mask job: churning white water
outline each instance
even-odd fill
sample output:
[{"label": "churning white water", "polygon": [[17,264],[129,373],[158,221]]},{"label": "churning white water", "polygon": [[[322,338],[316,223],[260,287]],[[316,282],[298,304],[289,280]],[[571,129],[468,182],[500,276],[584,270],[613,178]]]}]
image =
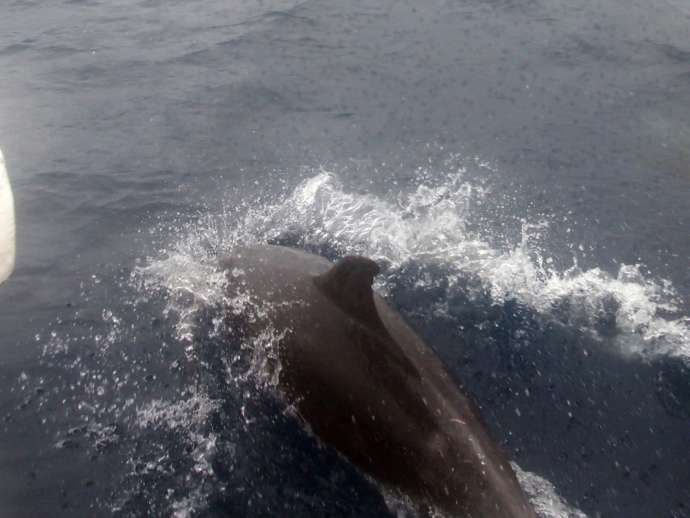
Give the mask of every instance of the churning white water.
[{"label": "churning white water", "polygon": [[[299,236],[299,246],[336,250],[339,255],[359,254],[371,257],[386,266],[378,287],[385,292],[397,269],[411,261],[443,268],[446,272],[445,285],[450,296],[459,278],[477,276],[496,304],[512,298],[548,318],[566,305],[568,322],[596,335],[598,323],[603,317],[615,322],[615,344],[622,353],[650,357],[662,355],[690,358],[690,318],[681,313],[682,302],[669,281],[644,275],[640,264],[622,264],[614,276],[600,268],[582,269],[576,265],[559,271],[544,247],[535,244],[549,225],[548,218],[535,222],[523,222],[521,239],[517,245],[491,246],[488,238],[468,229],[469,210],[486,195],[484,187],[477,187],[466,181],[461,173],[445,176],[442,182],[431,185],[421,182],[411,192],[399,192],[385,198],[345,190],[334,173],[320,172],[301,183],[288,195],[271,203],[247,204],[200,220],[188,226],[173,245],[139,272],[150,286],[162,287],[171,292],[181,315],[193,313],[198,304],[222,298],[222,276],[215,267],[218,255],[230,251],[234,245],[269,241],[287,233]],[[416,281],[420,290],[433,281],[422,276]]]}]

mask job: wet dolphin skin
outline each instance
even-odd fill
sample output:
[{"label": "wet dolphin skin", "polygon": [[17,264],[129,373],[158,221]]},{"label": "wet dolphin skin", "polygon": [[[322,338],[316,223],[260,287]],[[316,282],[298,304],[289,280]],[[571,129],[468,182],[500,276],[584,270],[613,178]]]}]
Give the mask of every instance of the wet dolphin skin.
[{"label": "wet dolphin skin", "polygon": [[378,271],[377,263],[363,257],[346,257],[334,265],[323,258],[285,247],[260,246],[237,249],[221,263],[227,271],[229,296],[244,293],[263,306],[262,316],[243,323],[248,334],[269,324],[282,334],[277,350],[280,364],[278,387],[314,433],[387,489],[408,496],[421,511],[433,510],[448,516],[507,518],[536,517],[518,482],[506,456],[491,439],[475,407],[461,391],[432,351],[385,301],[372,291],[372,282]]}]

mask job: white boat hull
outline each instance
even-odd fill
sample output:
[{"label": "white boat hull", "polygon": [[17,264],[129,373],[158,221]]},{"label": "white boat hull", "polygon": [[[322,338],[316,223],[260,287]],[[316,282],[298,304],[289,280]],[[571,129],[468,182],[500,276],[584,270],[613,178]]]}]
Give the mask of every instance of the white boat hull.
[{"label": "white boat hull", "polygon": [[4,282],[11,274],[14,269],[16,248],[14,201],[8,175],[6,170],[4,158],[0,149],[0,283]]}]

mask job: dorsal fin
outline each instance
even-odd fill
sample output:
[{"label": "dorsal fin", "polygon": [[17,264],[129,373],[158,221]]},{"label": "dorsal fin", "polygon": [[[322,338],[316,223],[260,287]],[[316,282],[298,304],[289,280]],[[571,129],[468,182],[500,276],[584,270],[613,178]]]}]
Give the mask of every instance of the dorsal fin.
[{"label": "dorsal fin", "polygon": [[359,256],[347,256],[342,259],[324,274],[314,277],[314,282],[319,289],[345,311],[354,316],[365,319],[371,323],[380,324],[380,319],[377,312],[373,296],[372,284],[374,278],[380,271],[378,266],[373,260]]}]

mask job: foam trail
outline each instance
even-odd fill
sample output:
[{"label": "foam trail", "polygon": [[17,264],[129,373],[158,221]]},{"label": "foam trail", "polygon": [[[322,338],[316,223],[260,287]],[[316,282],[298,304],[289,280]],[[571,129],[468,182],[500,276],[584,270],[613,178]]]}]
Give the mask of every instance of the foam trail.
[{"label": "foam trail", "polygon": [[0,284],[6,280],[11,274],[14,268],[15,262],[15,229],[14,206],[13,197],[8,175],[6,170],[4,157],[0,149]]}]

